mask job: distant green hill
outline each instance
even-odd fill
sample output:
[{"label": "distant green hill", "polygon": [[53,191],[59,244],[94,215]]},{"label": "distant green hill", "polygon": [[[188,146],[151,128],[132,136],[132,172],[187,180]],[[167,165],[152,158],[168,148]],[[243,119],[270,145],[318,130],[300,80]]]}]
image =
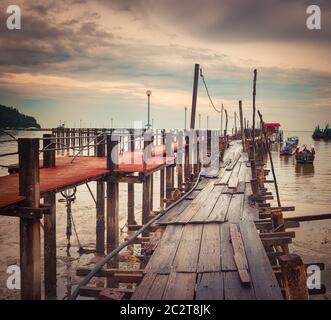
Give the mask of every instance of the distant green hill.
[{"label": "distant green hill", "polygon": [[11,107],[7,107],[2,105],[0,105],[0,128],[27,128],[31,127],[40,128],[40,125],[39,125],[34,117],[28,116],[21,113],[16,109]]}]

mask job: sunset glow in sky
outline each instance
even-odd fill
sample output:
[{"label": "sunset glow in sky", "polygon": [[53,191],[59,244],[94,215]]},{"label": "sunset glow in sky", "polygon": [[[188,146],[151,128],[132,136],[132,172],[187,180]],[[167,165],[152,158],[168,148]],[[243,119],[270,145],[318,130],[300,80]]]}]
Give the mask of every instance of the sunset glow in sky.
[{"label": "sunset glow in sky", "polygon": [[[20,111],[35,116],[43,127],[57,126],[60,120],[65,121],[68,126],[79,126],[80,119],[85,126],[110,126],[110,118],[114,119],[115,126],[130,127],[134,121],[142,121],[145,125],[147,117],[147,104],[146,89],[152,89],[151,104],[155,127],[184,127],[184,106],[191,107],[194,63],[200,63],[216,106],[224,104],[230,115],[230,126],[240,98],[247,114],[251,110],[253,69],[258,68],[257,103],[267,121],[281,122],[283,128],[294,130],[312,130],[316,124],[331,123],[331,4],[329,0],[312,1],[308,0],[249,0],[75,0],[5,1],[0,3],[0,104],[17,107]],[[202,114],[203,126],[208,114],[211,127],[218,128],[219,118],[210,105],[204,88],[200,80],[198,96],[198,113]],[[22,12],[22,29],[10,31],[6,27],[6,7],[11,4],[20,5]],[[306,26],[307,8],[311,4],[319,5],[322,13],[322,30],[308,30]]]}]

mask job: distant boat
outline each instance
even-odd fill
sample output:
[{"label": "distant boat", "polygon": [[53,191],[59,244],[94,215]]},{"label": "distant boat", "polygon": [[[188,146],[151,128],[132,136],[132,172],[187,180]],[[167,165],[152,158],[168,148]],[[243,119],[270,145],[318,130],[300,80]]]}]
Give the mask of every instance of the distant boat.
[{"label": "distant boat", "polygon": [[309,149],[308,150],[306,145],[303,145],[302,148],[298,147],[297,148],[295,154],[296,160],[298,164],[311,164],[314,162],[315,156],[315,150],[313,146],[312,146],[310,150]]},{"label": "distant boat", "polygon": [[316,126],[316,127],[313,133],[312,137],[314,140],[318,140],[322,139],[327,140],[325,141],[331,140],[331,128],[329,128],[329,124],[327,124],[324,130],[320,129],[320,126]]},{"label": "distant boat", "polygon": [[294,154],[295,150],[296,147],[290,142],[286,141],[284,146],[281,148],[280,153],[281,156],[292,156]]},{"label": "distant boat", "polygon": [[321,130],[319,125],[317,126],[316,126],[314,131],[312,137],[314,140],[319,140],[323,138],[323,131]]},{"label": "distant boat", "polygon": [[299,138],[296,136],[291,136],[293,137],[288,137],[286,141],[288,143],[293,144],[291,145],[295,148],[297,147],[299,142]]},{"label": "distant boat", "polygon": [[326,140],[331,140],[331,128],[329,128],[329,124],[327,124],[323,132],[323,139]]}]

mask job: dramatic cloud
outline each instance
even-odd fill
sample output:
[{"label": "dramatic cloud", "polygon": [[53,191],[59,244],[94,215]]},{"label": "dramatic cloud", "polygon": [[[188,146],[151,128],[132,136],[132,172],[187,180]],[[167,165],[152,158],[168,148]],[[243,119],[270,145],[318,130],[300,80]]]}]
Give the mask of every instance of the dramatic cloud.
[{"label": "dramatic cloud", "polygon": [[[301,127],[311,126],[320,119],[325,119],[325,109],[330,107],[331,93],[329,87],[331,78],[330,43],[331,1],[316,1],[322,11],[322,30],[309,31],[306,27],[306,9],[310,2],[305,0],[228,1],[206,0],[73,0],[15,1],[22,8],[22,29],[11,31],[6,28],[6,7],[11,2],[6,0],[0,6],[0,103],[13,105],[37,117],[44,126],[57,125],[60,113],[64,113],[68,123],[79,123],[79,117],[87,123],[109,123],[112,116],[118,125],[129,126],[135,120],[145,121],[147,87],[152,90],[152,114],[158,127],[183,126],[184,105],[190,107],[191,99],[193,64],[200,63],[216,105],[224,103],[230,114],[231,126],[238,99],[243,99],[245,108],[250,108],[252,69],[258,67],[258,103],[273,120],[283,121],[286,126],[293,126],[287,112],[299,112],[305,117]],[[203,87],[200,82],[198,101],[198,112],[210,116],[212,126],[217,127],[219,122],[217,114],[213,113]],[[314,109],[314,118],[306,116]]]}]

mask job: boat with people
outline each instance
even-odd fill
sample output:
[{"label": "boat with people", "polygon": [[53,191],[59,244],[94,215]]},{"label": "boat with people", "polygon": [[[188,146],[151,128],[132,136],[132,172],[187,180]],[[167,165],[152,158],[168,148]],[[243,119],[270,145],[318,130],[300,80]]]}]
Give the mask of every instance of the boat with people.
[{"label": "boat with people", "polygon": [[292,143],[291,143],[287,141],[286,141],[284,145],[281,148],[280,152],[280,156],[292,156],[294,154],[295,150],[295,148]]},{"label": "boat with people", "polygon": [[323,131],[320,127],[319,125],[317,126],[316,126],[314,131],[312,137],[314,140],[319,140],[323,138]]},{"label": "boat with people", "polygon": [[293,137],[288,137],[286,141],[287,142],[291,144],[292,144],[292,145],[295,149],[298,145],[299,141],[299,137],[297,136],[291,136]]},{"label": "boat with people", "polygon": [[314,146],[311,146],[310,150],[309,148],[308,150],[307,145],[303,145],[302,147],[298,147],[296,148],[295,157],[298,164],[311,164],[314,162],[315,156],[315,151]]},{"label": "boat with people", "polygon": [[292,136],[294,137],[288,137],[285,142],[285,143],[281,145],[280,155],[283,156],[291,156],[294,154],[299,142],[299,138],[296,136]]}]

